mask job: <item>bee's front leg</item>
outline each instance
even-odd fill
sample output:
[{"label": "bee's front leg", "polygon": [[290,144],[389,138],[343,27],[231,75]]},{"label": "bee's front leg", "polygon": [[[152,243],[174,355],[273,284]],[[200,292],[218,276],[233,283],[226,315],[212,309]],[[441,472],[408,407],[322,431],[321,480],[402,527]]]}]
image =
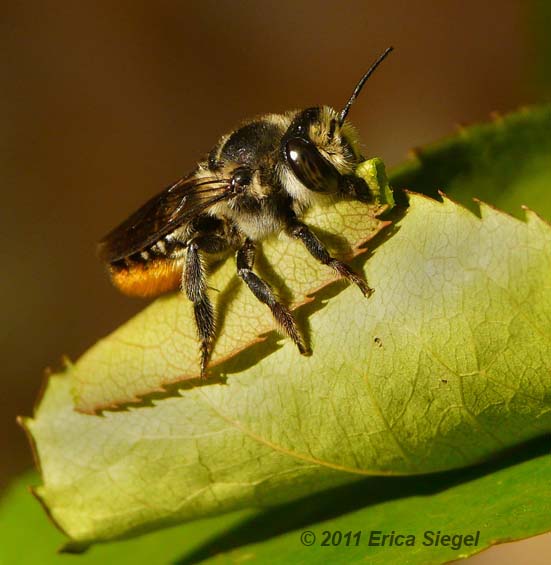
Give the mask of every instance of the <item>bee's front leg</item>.
[{"label": "bee's front leg", "polygon": [[206,369],[210,355],[215,333],[214,309],[207,293],[207,285],[205,269],[201,260],[200,249],[210,254],[222,251],[228,246],[227,241],[217,236],[200,236],[190,242],[187,248],[186,262],[183,274],[182,286],[189,300],[193,303],[196,326],[201,345],[201,378],[206,378]]},{"label": "bee's front leg", "polygon": [[347,279],[357,285],[364,295],[368,297],[374,292],[364,280],[350,268],[347,264],[332,257],[323,244],[311,230],[308,226],[296,219],[293,219],[287,228],[287,233],[292,237],[301,241],[312,256],[323,264],[329,266],[334,270],[342,277]]},{"label": "bee's front leg", "polygon": [[254,265],[255,251],[254,243],[248,239],[237,253],[237,269],[238,275],[247,285],[258,300],[269,307],[276,321],[286,334],[291,338],[298,348],[301,354],[308,355],[311,353],[309,349],[305,344],[290,310],[277,300],[270,286],[252,271]]}]

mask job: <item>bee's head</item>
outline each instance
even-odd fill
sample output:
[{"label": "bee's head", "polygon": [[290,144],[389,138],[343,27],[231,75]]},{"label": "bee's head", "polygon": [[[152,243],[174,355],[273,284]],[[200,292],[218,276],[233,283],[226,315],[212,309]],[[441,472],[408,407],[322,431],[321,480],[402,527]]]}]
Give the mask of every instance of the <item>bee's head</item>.
[{"label": "bee's head", "polygon": [[338,112],[328,106],[311,108],[295,113],[291,123],[282,139],[280,150],[284,165],[280,170],[280,177],[283,185],[289,194],[300,202],[309,203],[313,192],[331,194],[350,194],[361,200],[370,200],[371,196],[365,183],[353,176],[354,170],[361,159],[358,140],[355,130],[346,118],[351,106],[359,94],[364,84],[375,69],[390,52],[393,48],[388,48],[367,71],[356,86],[353,93],[342,111]]},{"label": "bee's head", "polygon": [[348,121],[339,124],[339,114],[334,109],[325,106],[311,108],[298,112],[282,139],[281,146],[282,157],[285,164],[283,171],[283,184],[293,197],[302,200],[309,198],[308,191],[322,193],[338,193],[341,189],[342,177],[353,173],[355,167],[361,158],[358,139],[355,130]]}]

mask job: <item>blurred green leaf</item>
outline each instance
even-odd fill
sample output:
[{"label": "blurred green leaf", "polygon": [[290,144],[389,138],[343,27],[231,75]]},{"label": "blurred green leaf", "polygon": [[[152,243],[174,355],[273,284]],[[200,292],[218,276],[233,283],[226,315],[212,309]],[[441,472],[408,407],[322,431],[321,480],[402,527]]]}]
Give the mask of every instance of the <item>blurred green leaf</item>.
[{"label": "blurred green leaf", "polygon": [[549,169],[551,160],[551,106],[542,106],[523,110],[503,117],[495,116],[491,122],[462,128],[457,135],[417,150],[413,159],[393,171],[391,178],[393,186],[405,188],[438,198],[438,191],[443,191],[451,198],[477,213],[477,207],[472,198],[483,200],[510,214],[521,217],[522,213],[521,206],[528,206],[546,219],[551,219],[551,194]]}]

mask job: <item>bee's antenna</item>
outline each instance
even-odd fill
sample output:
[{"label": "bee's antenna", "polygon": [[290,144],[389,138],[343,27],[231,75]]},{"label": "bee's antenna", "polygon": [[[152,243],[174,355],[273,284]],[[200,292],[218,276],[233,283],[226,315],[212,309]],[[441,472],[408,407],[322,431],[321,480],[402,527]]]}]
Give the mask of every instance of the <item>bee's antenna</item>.
[{"label": "bee's antenna", "polygon": [[361,91],[364,85],[367,80],[379,65],[387,56],[387,55],[395,49],[391,46],[386,49],[371,66],[366,73],[365,73],[356,86],[351,96],[342,111],[340,112],[338,120],[339,125],[343,126],[342,125],[352,105]]}]

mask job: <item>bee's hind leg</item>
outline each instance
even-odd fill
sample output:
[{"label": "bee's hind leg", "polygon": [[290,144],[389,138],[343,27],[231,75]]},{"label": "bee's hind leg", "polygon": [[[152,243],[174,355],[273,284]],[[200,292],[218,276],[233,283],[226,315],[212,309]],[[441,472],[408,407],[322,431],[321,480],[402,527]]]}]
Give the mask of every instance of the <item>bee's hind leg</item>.
[{"label": "bee's hind leg", "polygon": [[347,264],[332,257],[323,244],[311,230],[308,226],[295,219],[287,228],[287,233],[292,237],[301,241],[312,256],[321,263],[330,267],[340,276],[347,279],[357,285],[364,295],[368,297],[374,292],[367,282],[352,270]]},{"label": "bee's hind leg", "polygon": [[215,334],[214,308],[207,294],[207,283],[205,269],[201,257],[200,250],[212,253],[224,250],[227,246],[227,242],[222,238],[215,236],[201,236],[190,242],[187,248],[186,260],[183,275],[182,286],[189,300],[193,303],[196,326],[200,341],[201,359],[201,377],[206,379],[206,368],[208,363]]},{"label": "bee's hind leg", "polygon": [[263,280],[252,271],[254,265],[255,253],[255,248],[254,244],[251,240],[247,239],[242,247],[238,250],[236,258],[237,262],[237,271],[238,275],[247,285],[258,300],[269,307],[275,320],[287,335],[291,338],[298,348],[300,353],[307,355],[311,353],[309,349],[305,344],[301,335],[297,327],[296,322],[288,308],[279,302],[276,298],[271,287]]}]

